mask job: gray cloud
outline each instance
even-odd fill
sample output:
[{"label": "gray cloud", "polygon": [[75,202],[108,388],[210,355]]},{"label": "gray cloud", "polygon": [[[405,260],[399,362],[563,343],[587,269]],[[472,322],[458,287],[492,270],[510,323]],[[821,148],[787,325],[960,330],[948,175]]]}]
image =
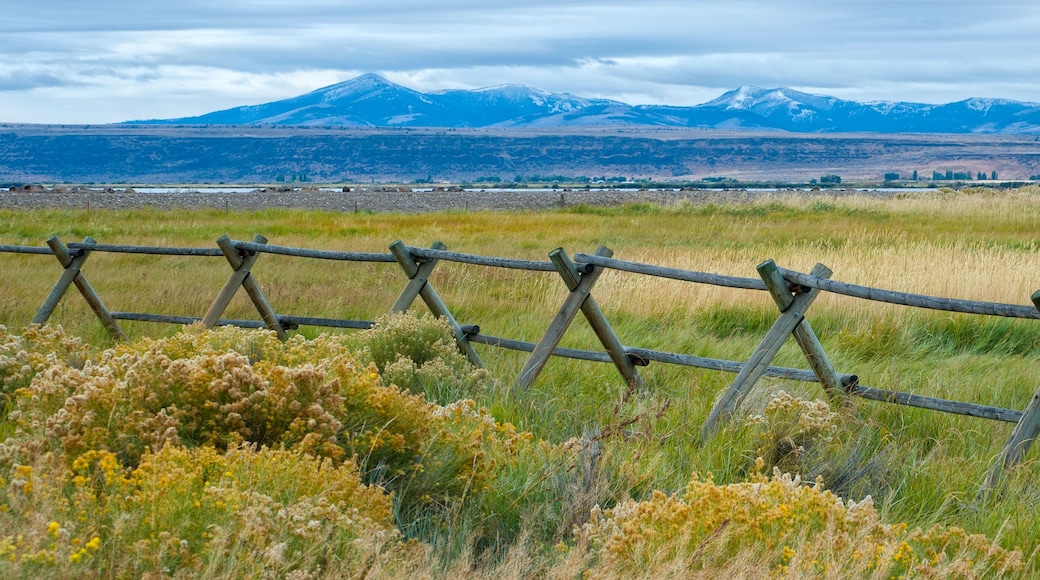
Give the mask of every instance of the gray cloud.
[{"label": "gray cloud", "polygon": [[[28,3],[0,0],[0,121],[91,122],[195,114],[219,108],[287,97],[364,72],[377,72],[416,89],[471,88],[507,82],[631,102],[696,104],[740,85],[787,86],[849,98],[945,102],[979,95],[1040,101],[1040,66],[1032,55],[1040,53],[1040,6],[1009,0],[981,3],[957,0],[941,3],[883,0],[838,3],[828,0],[733,0],[726,2],[535,0],[520,2],[386,0],[380,3],[352,1],[188,0],[160,3],[117,1],[42,0]],[[60,87],[76,87],[75,95],[61,95]]]},{"label": "gray cloud", "polygon": [[7,91],[24,91],[32,89],[58,87],[66,85],[66,81],[49,74],[38,72],[23,73],[15,72],[0,73],[0,92]]}]

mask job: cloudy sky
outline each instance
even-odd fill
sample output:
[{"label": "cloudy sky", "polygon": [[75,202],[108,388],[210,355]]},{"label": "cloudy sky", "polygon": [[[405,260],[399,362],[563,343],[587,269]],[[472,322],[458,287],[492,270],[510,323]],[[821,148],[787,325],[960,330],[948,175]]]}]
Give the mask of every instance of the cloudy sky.
[{"label": "cloudy sky", "polygon": [[99,123],[136,119],[177,117],[291,97],[371,71],[419,91],[519,83],[551,91],[619,100],[633,104],[697,105],[739,86],[788,87],[855,100],[896,100],[938,103],[983,96],[1040,102],[1040,3],[1030,0],[688,0],[598,1],[562,0],[443,0],[436,2],[409,0],[322,1],[318,0],[0,0],[0,122]]}]

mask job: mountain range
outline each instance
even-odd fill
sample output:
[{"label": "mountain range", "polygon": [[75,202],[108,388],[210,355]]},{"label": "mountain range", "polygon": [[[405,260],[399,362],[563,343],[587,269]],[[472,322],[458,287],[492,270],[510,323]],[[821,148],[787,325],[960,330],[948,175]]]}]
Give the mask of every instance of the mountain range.
[{"label": "mountain range", "polygon": [[553,93],[520,85],[503,85],[474,90],[448,90],[424,93],[401,86],[374,74],[367,74],[295,97],[258,105],[242,106],[191,117],[127,122],[133,124],[247,125],[337,127],[552,128],[626,126],[642,126],[819,133],[865,132],[878,133],[925,133],[1040,134],[1040,103],[976,98],[945,104],[879,101],[865,103],[805,93],[787,88],[740,87],[702,105],[686,107],[659,105],[631,105],[613,100],[585,98],[565,93]]}]

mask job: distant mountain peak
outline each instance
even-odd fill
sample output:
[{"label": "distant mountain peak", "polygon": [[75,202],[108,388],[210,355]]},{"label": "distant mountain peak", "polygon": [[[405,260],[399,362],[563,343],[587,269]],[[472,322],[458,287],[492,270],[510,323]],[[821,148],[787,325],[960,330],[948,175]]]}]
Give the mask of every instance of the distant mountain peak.
[{"label": "distant mountain peak", "polygon": [[1000,107],[1030,105],[1035,105],[1035,103],[1026,103],[1013,101],[1005,99],[989,98],[972,98],[962,101],[968,109],[984,113],[988,113],[993,107]]},{"label": "distant mountain peak", "polygon": [[704,104],[706,106],[723,107],[733,109],[744,109],[744,104],[753,99],[753,94],[761,89],[754,87],[745,85],[726,92],[716,98]]},{"label": "distant mountain peak", "polygon": [[[785,87],[773,88],[763,88],[755,86],[742,86],[726,93],[702,106],[709,107],[720,107],[731,110],[741,110],[752,111],[773,110],[781,108],[803,111],[807,108],[826,110],[843,101],[834,97],[810,94]],[[803,112],[798,114],[805,116]]]},{"label": "distant mountain peak", "polygon": [[376,73],[364,73],[347,82],[368,82],[384,84],[393,84],[385,78],[380,75]]},{"label": "distant mountain peak", "polygon": [[369,73],[292,98],[263,104],[239,107],[195,117],[151,121],[147,123],[192,124],[417,127],[543,127],[640,125],[709,128],[774,130],[800,132],[850,132],[1017,133],[1040,134],[1040,104],[996,99],[973,99],[942,105],[882,101],[863,103],[802,92],[787,87],[769,88],[747,85],[728,91],[712,101],[692,107],[656,105],[633,106],[616,101],[549,92],[519,84],[494,85],[473,90],[452,89],[426,93],[398,85],[377,74]]},{"label": "distant mountain peak", "polygon": [[372,73],[368,73],[358,77],[332,85],[318,89],[312,93],[324,95],[327,100],[339,99],[348,96],[377,93],[388,90],[419,94],[418,92],[390,81],[379,75]]}]

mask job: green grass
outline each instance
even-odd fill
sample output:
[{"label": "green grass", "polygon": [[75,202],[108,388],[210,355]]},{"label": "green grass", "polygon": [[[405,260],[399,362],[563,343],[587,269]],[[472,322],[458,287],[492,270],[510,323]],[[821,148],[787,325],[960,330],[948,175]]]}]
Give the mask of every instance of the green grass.
[{"label": "green grass", "polygon": [[[101,243],[209,247],[222,234],[244,241],[261,232],[272,244],[336,250],[381,252],[396,239],[427,248],[435,239],[465,253],[543,260],[558,245],[573,254],[608,245],[617,258],[753,278],[755,264],[773,257],[781,266],[806,272],[818,261],[833,267],[835,280],[942,296],[1024,304],[1040,285],[1040,199],[1032,189],[995,196],[945,194],[892,200],[779,197],[749,204],[589,207],[534,213],[355,214],[289,210],[236,213],[217,211],[0,211],[0,243],[38,245],[55,233],[67,243],[89,235]],[[510,388],[526,355],[477,345],[498,386],[468,394],[498,420],[556,443],[625,425],[624,434],[605,441],[600,463],[605,479],[597,497],[606,502],[684,488],[692,473],[712,473],[719,483],[743,482],[753,470],[756,445],[752,432],[736,423],[702,446],[695,439],[717,393],[727,387],[733,375],[654,363],[640,370],[652,392],[632,398],[612,366],[553,358],[532,389],[518,394]],[[1040,477],[1036,450],[1008,477],[1006,493],[980,505],[974,501],[979,485],[1010,433],[1012,425],[858,400],[853,414],[844,415],[839,444],[807,455],[798,468],[854,500],[871,494],[886,520],[925,528],[935,523],[964,527],[1031,555],[1040,545],[1040,526],[1035,517]],[[1017,409],[1024,408],[1040,382],[1040,325],[1031,320],[1014,320],[921,311],[824,295],[807,314],[838,372],[857,374],[869,386]],[[763,293],[715,288],[607,271],[592,292],[624,344],[740,361],[747,358],[776,318],[775,308]],[[407,281],[396,264],[356,264],[263,255],[252,272],[278,313],[371,320],[385,313]],[[480,324],[482,333],[537,342],[567,293],[557,275],[440,263],[431,281],[461,324]],[[231,272],[223,258],[149,257],[94,253],[82,270],[111,310],[202,316]],[[53,257],[0,254],[0,322],[16,332],[30,320],[61,271]],[[102,347],[114,344],[73,289],[50,321]],[[763,380],[741,414],[758,412],[779,388],[810,398],[823,396],[815,385]],[[579,315],[561,346],[599,349],[598,341]],[[129,337],[169,336],[179,329],[166,325],[120,322]],[[792,342],[784,346],[774,364],[806,368],[802,354]],[[258,318],[241,291],[225,314],[226,318]],[[433,540],[465,547],[467,532]],[[321,330],[306,327],[298,332],[315,337]],[[444,528],[415,532],[434,537]]]}]

